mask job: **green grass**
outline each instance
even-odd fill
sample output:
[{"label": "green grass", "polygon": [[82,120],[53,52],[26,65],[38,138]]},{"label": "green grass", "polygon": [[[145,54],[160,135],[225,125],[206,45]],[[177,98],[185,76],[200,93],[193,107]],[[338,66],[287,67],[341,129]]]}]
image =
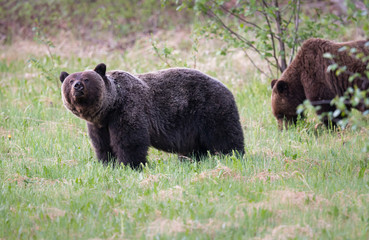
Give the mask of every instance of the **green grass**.
[{"label": "green grass", "polygon": [[[217,42],[208,42],[199,46],[198,69],[222,80],[234,93],[239,108],[246,142],[244,158],[211,156],[198,163],[179,161],[177,156],[151,149],[148,157],[149,163],[142,171],[135,171],[125,167],[104,166],[97,161],[88,138],[85,123],[63,108],[56,77],[55,81],[47,79],[38,68],[27,61],[31,56],[47,67],[51,64],[46,55],[26,53],[14,56],[7,46],[0,47],[4,52],[0,60],[0,173],[0,239],[135,239],[139,238],[162,239],[369,239],[369,199],[368,152],[362,151],[367,144],[369,123],[365,119],[363,128],[334,132],[313,127],[320,121],[313,115],[288,131],[280,132],[270,109],[270,95],[269,82],[262,79],[252,68],[245,68],[238,58],[216,55]],[[64,70],[71,72],[92,68],[99,62],[105,62],[109,69],[121,69],[135,73],[151,71],[165,66],[153,53],[147,37],[124,53],[117,51],[102,55],[96,52],[85,52],[85,56],[73,52],[65,56],[56,43],[54,72]],[[181,40],[184,47],[178,54],[191,65],[190,40],[186,38]],[[30,47],[44,48],[44,46],[30,43]],[[174,38],[175,33],[168,33],[168,39]]]}]

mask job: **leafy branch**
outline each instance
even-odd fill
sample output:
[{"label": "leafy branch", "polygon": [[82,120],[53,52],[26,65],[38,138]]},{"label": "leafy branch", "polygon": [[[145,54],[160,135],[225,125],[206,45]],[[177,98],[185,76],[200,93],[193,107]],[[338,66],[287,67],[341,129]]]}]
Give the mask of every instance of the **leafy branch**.
[{"label": "leafy branch", "polygon": [[[264,0],[260,1],[243,1],[238,2],[232,6],[225,5],[224,1],[216,0],[206,1],[200,0],[196,1],[186,0],[181,3],[180,9],[186,7],[195,11],[201,15],[206,17],[209,24],[208,31],[213,34],[224,39],[230,45],[241,49],[252,64],[259,72],[270,78],[276,73],[273,69],[277,69],[277,76],[285,70],[295,55],[299,42],[299,35],[301,3],[300,0],[293,0],[289,2],[281,7],[278,0],[268,1]],[[249,50],[258,54],[261,58],[267,62],[269,73],[262,70],[248,54]],[[286,53],[289,48],[290,50],[289,54]],[[286,60],[289,56],[289,61]]]}]

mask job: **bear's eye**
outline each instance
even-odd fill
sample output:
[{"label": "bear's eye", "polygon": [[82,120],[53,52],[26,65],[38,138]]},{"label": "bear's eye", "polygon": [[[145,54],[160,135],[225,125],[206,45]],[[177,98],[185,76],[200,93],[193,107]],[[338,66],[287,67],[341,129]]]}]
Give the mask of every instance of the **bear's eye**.
[{"label": "bear's eye", "polygon": [[89,80],[90,79],[83,79],[83,81],[87,83]]},{"label": "bear's eye", "polygon": [[70,80],[70,83],[73,84],[74,80]]}]

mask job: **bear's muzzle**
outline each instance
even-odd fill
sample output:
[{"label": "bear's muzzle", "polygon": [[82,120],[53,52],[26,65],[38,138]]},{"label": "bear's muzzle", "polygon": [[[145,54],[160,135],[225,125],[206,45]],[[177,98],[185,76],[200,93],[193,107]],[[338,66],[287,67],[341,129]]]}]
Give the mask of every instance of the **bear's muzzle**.
[{"label": "bear's muzzle", "polygon": [[74,92],[73,90],[73,95],[76,97],[80,97],[84,95],[84,91],[83,91],[85,88],[82,82],[78,81],[73,85]]}]

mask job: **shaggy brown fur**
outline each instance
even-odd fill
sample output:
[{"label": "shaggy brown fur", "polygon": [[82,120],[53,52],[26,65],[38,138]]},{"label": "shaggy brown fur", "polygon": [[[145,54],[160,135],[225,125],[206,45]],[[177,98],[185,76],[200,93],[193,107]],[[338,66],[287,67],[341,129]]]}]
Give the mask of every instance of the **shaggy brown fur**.
[{"label": "shaggy brown fur", "polygon": [[88,131],[98,159],[104,162],[108,162],[115,159],[120,163],[136,167],[146,162],[148,147],[152,146],[158,149],[186,156],[193,156],[198,159],[208,153],[216,153],[227,154],[235,151],[242,154],[244,150],[244,139],[237,108],[232,94],[221,82],[193,69],[177,68],[164,70],[135,76],[123,71],[113,71],[106,74],[106,68],[105,64],[99,64],[94,71],[87,71],[70,74],[61,72],[60,79],[62,83],[62,94],[65,107],[81,118],[87,121]]},{"label": "shaggy brown fur", "polygon": [[[295,58],[287,69],[283,73],[280,79],[271,81],[272,93],[272,111],[278,122],[278,124],[281,129],[291,123],[295,123],[297,118],[296,108],[306,99],[310,100],[313,104],[316,103],[322,108],[318,111],[318,114],[335,110],[335,107],[328,104],[335,96],[343,96],[346,90],[350,87],[356,86],[362,90],[368,89],[369,85],[369,81],[365,76],[364,72],[368,70],[368,63],[358,59],[348,52],[350,48],[356,48],[357,52],[369,56],[369,48],[365,46],[367,41],[356,41],[340,43],[335,43],[327,40],[319,39],[310,39],[305,41]],[[335,56],[334,61],[340,66],[346,66],[347,70],[343,73],[337,76],[335,71],[327,71],[328,66],[332,64],[332,60],[323,57],[323,53],[330,53]],[[348,79],[352,73],[360,73],[364,77],[356,78],[352,83]],[[362,103],[355,107],[362,111],[367,108]],[[329,122],[326,117],[322,119],[327,126]],[[333,125],[341,118],[340,116],[333,120]],[[344,51],[340,50],[344,45],[349,49]]]}]

